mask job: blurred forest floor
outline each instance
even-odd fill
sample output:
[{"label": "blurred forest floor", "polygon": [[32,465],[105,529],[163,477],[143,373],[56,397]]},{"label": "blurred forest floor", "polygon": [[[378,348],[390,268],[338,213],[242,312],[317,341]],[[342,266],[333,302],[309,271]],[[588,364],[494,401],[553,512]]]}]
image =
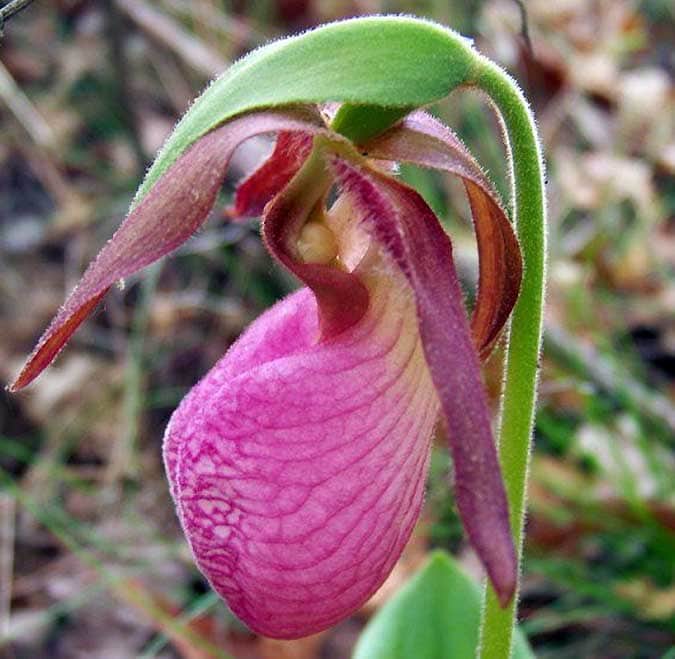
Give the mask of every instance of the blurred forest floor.
[{"label": "blurred forest floor", "polygon": [[[266,40],[322,22],[357,14],[400,11],[431,17],[475,38],[478,48],[514,73],[532,100],[545,146],[550,210],[550,270],[545,349],[532,476],[521,620],[538,657],[653,658],[667,655],[675,633],[675,106],[675,10],[668,0],[530,0],[524,31],[520,5],[512,0],[462,2],[358,0],[193,0],[62,0],[33,4],[6,23],[0,45],[0,380],[8,383],[86,265],[119,224],[146,165],[198,91],[237,57]],[[320,636],[287,644],[256,638],[235,621],[194,568],[176,520],[161,465],[160,444],[167,418],[181,398],[253,318],[295,285],[269,261],[254,226],[229,226],[217,210],[211,223],[173,256],[112,293],[51,369],[21,395],[0,394],[0,652],[15,658],[218,657],[227,652],[238,659],[346,657],[365,621],[420,564],[431,547],[446,547],[476,576],[479,570],[463,538],[448,483],[449,464],[443,441],[436,442],[425,512],[408,550],[386,585],[358,615]],[[459,92],[436,110],[461,135],[505,191],[505,159],[494,120],[480,98]],[[403,174],[418,186],[448,224],[467,289],[476,278],[475,246],[456,182],[408,168]],[[263,139],[240,149],[222,199],[270,147]],[[486,368],[493,395],[498,397],[500,358],[495,356]]]}]

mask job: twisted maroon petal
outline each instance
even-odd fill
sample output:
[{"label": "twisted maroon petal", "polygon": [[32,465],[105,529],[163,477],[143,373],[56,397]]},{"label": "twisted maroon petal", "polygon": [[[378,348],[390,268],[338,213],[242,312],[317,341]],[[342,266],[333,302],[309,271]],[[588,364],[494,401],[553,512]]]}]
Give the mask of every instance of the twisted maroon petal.
[{"label": "twisted maroon petal", "polygon": [[455,471],[455,485],[459,512],[472,544],[485,567],[503,605],[512,598],[516,586],[517,566],[510,530],[507,501],[491,430],[488,404],[481,378],[479,362],[471,337],[460,288],[453,262],[451,244],[435,216],[417,192],[395,180],[374,170],[359,168],[339,158],[334,158],[333,165],[344,192],[352,198],[354,206],[362,215],[362,221],[405,274],[414,292],[424,354],[438,395],[446,422]]},{"label": "twisted maroon petal", "polygon": [[312,211],[319,204],[323,205],[323,199],[332,181],[321,153],[315,152],[307,160],[299,172],[282,192],[278,194],[265,210],[262,227],[263,238],[270,253],[315,292],[319,306],[321,338],[328,339],[356,324],[366,312],[369,304],[369,293],[357,275],[332,264],[304,263],[293,250],[294,239]]},{"label": "twisted maroon petal", "polygon": [[507,321],[518,297],[522,275],[522,261],[518,242],[513,229],[493,187],[469,151],[453,132],[425,112],[419,111],[408,115],[403,122],[362,147],[372,157],[407,162],[452,173],[462,178],[467,192],[477,235],[480,267],[477,298],[471,322],[474,341],[482,359],[488,357]]},{"label": "twisted maroon petal", "polygon": [[114,282],[134,273],[177,248],[193,234],[205,220],[214,203],[232,153],[244,141],[258,134],[280,131],[313,134],[322,130],[321,126],[301,113],[267,111],[243,115],[204,135],[174,163],[130,213],[124,222],[90,265],[77,285],[42,336],[17,378],[9,387],[12,391],[26,387],[54,359],[77,328],[92,311]]},{"label": "twisted maroon petal", "polygon": [[234,204],[227,210],[227,214],[233,219],[252,217],[261,215],[266,204],[283,189],[298,171],[311,151],[313,139],[311,135],[294,132],[280,132],[277,137],[274,151],[263,164],[238,185],[235,193]]}]

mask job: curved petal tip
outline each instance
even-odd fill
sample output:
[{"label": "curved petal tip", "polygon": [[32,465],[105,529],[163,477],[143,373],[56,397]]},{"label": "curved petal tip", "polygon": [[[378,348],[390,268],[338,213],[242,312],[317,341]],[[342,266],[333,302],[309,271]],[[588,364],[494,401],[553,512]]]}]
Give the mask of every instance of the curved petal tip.
[{"label": "curved petal tip", "polygon": [[[160,178],[132,210],[120,227],[91,264],[46,331],[14,382],[7,388],[14,392],[30,384],[55,358],[79,326],[92,312],[110,287],[117,281],[133,274],[179,247],[203,224],[212,208],[233,152],[245,140],[263,133],[280,132],[282,145],[294,144],[306,152],[312,135],[323,129],[313,116],[291,110],[279,111],[270,110],[250,113],[234,119],[204,135],[188,148]],[[255,194],[249,193],[247,203],[253,204],[285,181],[302,163],[302,153],[289,167],[288,171],[280,171],[270,190],[262,190],[254,183]]]}]

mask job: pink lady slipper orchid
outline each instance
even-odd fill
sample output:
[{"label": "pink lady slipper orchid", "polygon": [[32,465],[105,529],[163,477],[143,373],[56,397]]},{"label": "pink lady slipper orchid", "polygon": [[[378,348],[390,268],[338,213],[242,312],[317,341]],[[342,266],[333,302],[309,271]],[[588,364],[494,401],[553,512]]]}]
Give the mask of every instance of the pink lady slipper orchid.
[{"label": "pink lady slipper orchid", "polygon": [[[521,269],[518,245],[509,222],[488,180],[456,135],[421,110],[358,149],[328,127],[317,110],[306,109],[252,112],[212,130],[185,152],[136,207],[93,262],[40,341],[12,388],[25,387],[53,358],[114,282],[131,274],[179,246],[204,222],[215,200],[232,153],[241,142],[257,134],[277,132],[276,149],[263,165],[239,185],[231,214],[242,217],[263,213],[262,234],[270,253],[306,285],[260,317],[179,405],[166,431],[164,451],[169,482],[183,528],[200,569],[241,619],[261,634],[291,639],[327,628],[362,605],[384,581],[406,544],[422,504],[432,431],[440,416],[445,420],[454,464],[457,504],[468,535],[503,603],[510,600],[516,584],[515,554],[479,362],[488,356],[517,298]],[[471,324],[467,319],[447,234],[421,196],[394,176],[392,164],[400,160],[457,174],[464,180],[477,233],[480,261],[479,287]],[[332,187],[337,185],[338,199],[327,208]]]},{"label": "pink lady slipper orchid", "polygon": [[[518,242],[495,191],[469,152],[450,130],[423,111],[415,111],[377,137],[355,144],[331,129],[330,110],[315,104],[245,112],[197,136],[156,179],[91,265],[54,319],[11,388],[24,388],[49,364],[114,283],[176,249],[205,221],[216,199],[233,152],[242,142],[256,135],[276,133],[276,146],[270,157],[238,187],[230,214],[237,219],[262,214],[262,235],[270,254],[305,285],[257,319],[177,408],[167,428],[164,445],[165,464],[178,515],[199,568],[234,612],[254,630],[270,637],[295,638],[327,628],[360,607],[383,583],[405,546],[421,508],[433,429],[439,419],[444,420],[454,465],[456,501],[471,544],[481,560],[503,606],[509,602],[516,588],[517,564],[480,366],[496,343],[518,296],[522,271]],[[395,176],[398,161],[453,173],[463,180],[476,229],[480,266],[478,290],[471,320],[467,316],[447,234],[420,195]]]}]

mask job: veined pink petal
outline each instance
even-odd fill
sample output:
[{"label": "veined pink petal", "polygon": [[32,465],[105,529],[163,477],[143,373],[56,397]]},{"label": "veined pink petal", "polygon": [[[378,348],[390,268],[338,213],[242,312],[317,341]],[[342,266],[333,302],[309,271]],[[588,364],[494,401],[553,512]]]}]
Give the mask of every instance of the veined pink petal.
[{"label": "veined pink petal", "polygon": [[469,200],[476,231],[479,256],[479,280],[476,301],[471,323],[474,341],[483,360],[489,355],[510,315],[518,296],[522,274],[522,261],[518,242],[508,218],[492,185],[466,147],[452,131],[425,112],[418,111],[408,115],[399,125],[362,147],[369,156],[407,162],[452,173],[463,179]]},{"label": "veined pink petal", "polygon": [[383,583],[409,537],[422,502],[431,433],[439,407],[422,354],[409,289],[403,280],[392,287],[387,281],[371,294],[372,303],[361,321],[331,340],[319,341],[318,311],[315,298],[306,288],[283,301],[261,317],[187,397],[173,415],[165,439],[165,459],[181,521],[199,567],[236,614],[254,630],[269,637],[296,638],[323,630],[356,610]]},{"label": "veined pink petal", "polygon": [[455,488],[459,511],[472,544],[485,567],[503,605],[512,598],[516,586],[517,566],[510,530],[507,501],[491,431],[489,410],[478,361],[463,303],[463,298],[453,263],[451,244],[435,216],[418,193],[390,177],[366,168],[359,168],[339,158],[334,158],[333,165],[343,189],[361,214],[363,223],[405,274],[414,292],[424,353],[446,422],[455,471]]},{"label": "veined pink petal", "polygon": [[323,130],[312,116],[288,110],[252,113],[236,118],[202,137],[177,160],[130,213],[124,222],[90,265],[77,285],[42,336],[17,378],[9,387],[12,392],[27,386],[54,359],[77,328],[93,310],[98,302],[115,282],[134,273],[175,249],[188,239],[204,222],[214,203],[232,153],[245,140],[262,133],[281,131],[313,134]]},{"label": "veined pink petal", "polygon": [[275,195],[281,191],[298,171],[311,151],[313,141],[311,135],[294,132],[279,132],[273,153],[257,169],[238,185],[235,194],[234,205],[226,211],[231,218],[237,219],[261,215],[265,206]]}]

